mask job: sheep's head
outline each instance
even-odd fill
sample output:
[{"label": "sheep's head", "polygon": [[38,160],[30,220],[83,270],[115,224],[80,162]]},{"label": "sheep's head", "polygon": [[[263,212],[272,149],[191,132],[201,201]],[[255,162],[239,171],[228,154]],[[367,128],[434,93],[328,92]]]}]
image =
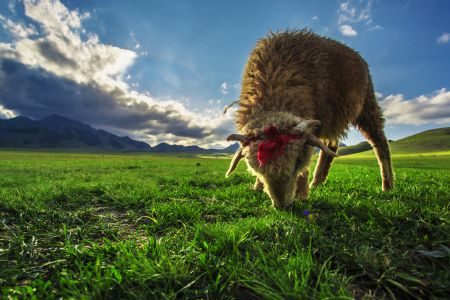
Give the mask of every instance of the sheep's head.
[{"label": "sheep's head", "polygon": [[338,156],[328,148],[316,137],[312,133],[317,126],[320,125],[320,121],[314,120],[304,120],[299,123],[278,124],[274,123],[251,130],[246,135],[238,134],[232,134],[226,140],[233,141],[239,141],[241,145],[235,154],[226,175],[227,176],[232,173],[241,159],[245,158],[248,166],[252,173],[258,177],[264,184],[265,190],[272,200],[272,204],[277,208],[288,208],[293,204],[297,185],[296,183],[297,177],[307,166],[311,158],[313,151],[313,146],[317,146],[330,155]]}]

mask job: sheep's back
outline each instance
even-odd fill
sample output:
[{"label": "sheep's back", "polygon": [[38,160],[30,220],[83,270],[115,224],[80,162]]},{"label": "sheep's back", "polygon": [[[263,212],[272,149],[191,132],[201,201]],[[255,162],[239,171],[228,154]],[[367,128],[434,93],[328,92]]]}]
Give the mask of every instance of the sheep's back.
[{"label": "sheep's back", "polygon": [[242,83],[242,88],[236,122],[239,130],[246,125],[254,112],[261,111],[288,111],[306,119],[317,119],[322,121],[322,137],[328,137],[334,136],[347,128],[349,122],[353,122],[361,110],[367,92],[368,78],[368,72],[366,63],[357,52],[346,46],[333,40],[319,36],[307,30],[271,34],[259,41],[251,53],[244,71]]}]

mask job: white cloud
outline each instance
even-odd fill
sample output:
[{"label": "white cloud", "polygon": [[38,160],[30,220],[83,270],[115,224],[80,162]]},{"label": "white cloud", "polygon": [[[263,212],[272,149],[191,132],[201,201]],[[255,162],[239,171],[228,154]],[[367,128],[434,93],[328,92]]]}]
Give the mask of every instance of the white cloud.
[{"label": "white cloud", "polygon": [[2,105],[0,103],[0,119],[7,119],[12,118],[16,116],[16,113],[13,111],[6,108]]},{"label": "white cloud", "polygon": [[375,95],[377,99],[381,99],[383,96],[383,94],[379,92],[375,92]]},{"label": "white cloud", "polygon": [[221,93],[225,95],[228,94],[228,86],[227,82],[223,82],[221,85]]},{"label": "white cloud", "polygon": [[13,0],[10,0],[8,4],[8,7],[11,12],[15,15],[16,15],[16,6],[15,8],[16,3],[15,2],[17,1]]},{"label": "white cloud", "polygon": [[359,1],[360,8],[358,7],[351,1],[342,2],[339,7],[338,14],[338,26],[346,23],[356,23],[364,21],[368,24],[372,22],[371,10],[372,6],[372,0],[366,1]]},{"label": "white cloud", "polygon": [[394,125],[401,124],[412,125],[435,124],[439,124],[450,123],[450,92],[443,88],[429,95],[424,95],[411,99],[406,99],[402,94],[394,95],[390,95],[379,101],[381,107],[382,107],[384,116],[388,124]]},{"label": "white cloud", "polygon": [[23,38],[27,38],[29,36],[36,35],[37,31],[35,27],[31,25],[29,26],[24,26],[26,25],[20,23],[16,23],[10,19],[7,18],[0,14],[0,22],[5,29],[7,31],[15,37]]},{"label": "white cloud", "polygon": [[345,36],[352,37],[353,37],[357,36],[357,32],[351,27],[353,26],[347,25],[341,25],[339,28],[340,33]]},{"label": "white cloud", "polygon": [[51,1],[47,0],[37,1],[24,0],[25,15],[40,25],[43,31],[43,37],[32,39],[26,34],[16,35],[16,40],[10,45],[14,49],[15,59],[29,66],[40,67],[55,74],[75,81],[79,83],[86,83],[94,81],[113,89],[117,86],[126,87],[116,78],[132,64],[137,56],[136,52],[100,43],[98,36],[92,33],[88,33],[88,39],[83,41],[78,31],[83,20],[89,17],[89,13],[80,13],[76,11],[70,11],[58,1]]},{"label": "white cloud", "polygon": [[[95,97],[88,98],[94,103],[89,103],[79,97],[69,96],[58,101],[63,105],[62,101],[78,101],[74,106],[78,111],[78,116],[82,111],[91,116],[89,120],[96,120],[95,113],[98,118],[96,125],[115,129],[116,133],[127,131],[129,135],[141,138],[150,142],[156,141],[177,142],[183,144],[195,144],[206,146],[222,141],[226,146],[225,137],[233,127],[231,114],[223,115],[220,108],[198,111],[194,111],[187,108],[182,102],[175,99],[164,100],[152,97],[149,92],[136,92],[137,83],[127,83],[128,71],[139,56],[135,51],[102,43],[97,35],[86,31],[82,22],[91,15],[87,12],[83,13],[77,10],[70,10],[58,0],[24,0],[25,15],[40,26],[38,28],[23,34],[21,30],[31,29],[31,25],[19,24],[21,29],[16,29],[18,24],[4,25],[14,38],[10,43],[0,43],[0,57],[20,63],[33,72],[52,74],[49,82],[57,82],[56,78],[63,78],[75,83],[64,83],[75,91],[74,85],[78,84],[82,92],[96,91],[102,94],[102,100]],[[11,106],[1,106],[1,113],[6,116],[12,116],[11,108],[15,105],[12,100],[0,99],[0,104]],[[221,86],[223,92],[228,92],[228,86],[226,82]],[[127,118],[129,127],[123,127],[123,121]],[[136,42],[133,47],[137,50],[141,46]],[[6,24],[8,19],[3,18],[1,23]],[[49,76],[45,75],[43,79],[48,80]],[[106,103],[110,107],[101,107]],[[23,73],[16,73],[17,77]],[[22,104],[29,104],[31,100]]]},{"label": "white cloud", "polygon": [[135,36],[134,32],[131,31],[130,34],[130,36],[132,40],[135,45],[134,46],[135,49],[139,49],[141,46],[139,42],[137,40]]},{"label": "white cloud", "polygon": [[448,33],[444,32],[437,40],[437,43],[440,44],[448,43],[450,40],[450,33]]},{"label": "white cloud", "polygon": [[69,11],[59,0],[42,0],[38,1],[28,0],[24,0],[25,13],[27,16],[40,23],[47,33],[62,34],[69,34],[72,38],[74,33],[69,30],[72,29],[76,29],[81,27],[81,22],[90,16],[88,12],[80,14],[78,10]]},{"label": "white cloud", "polygon": [[310,18],[312,19],[310,20],[315,21],[319,21],[320,20],[318,16],[316,15]]},{"label": "white cloud", "polygon": [[370,27],[365,30],[370,31],[382,30],[384,29],[383,27],[379,25],[375,25],[375,26]]},{"label": "white cloud", "polygon": [[348,0],[340,3],[338,11],[338,22],[339,30],[342,35],[347,36],[353,37],[357,35],[357,32],[355,28],[356,24],[363,27],[368,31],[380,30],[384,28],[379,25],[372,25],[373,22],[372,9],[373,0],[361,0],[357,2],[352,0]]}]

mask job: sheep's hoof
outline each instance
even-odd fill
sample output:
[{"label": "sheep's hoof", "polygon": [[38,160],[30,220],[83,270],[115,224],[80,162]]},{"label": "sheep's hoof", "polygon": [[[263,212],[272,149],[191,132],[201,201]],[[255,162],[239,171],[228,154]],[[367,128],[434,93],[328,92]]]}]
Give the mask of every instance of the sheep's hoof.
[{"label": "sheep's hoof", "polygon": [[306,185],[296,191],[295,197],[300,200],[303,201],[307,200],[309,195],[309,189],[307,185]]},{"label": "sheep's hoof", "polygon": [[382,191],[385,192],[389,191],[393,189],[393,186],[392,182],[383,182],[382,187]]},{"label": "sheep's hoof", "polygon": [[319,186],[323,185],[324,181],[312,181],[309,186],[311,188],[315,188]]},{"label": "sheep's hoof", "polygon": [[300,202],[307,202],[309,198],[307,197],[309,196],[304,196],[300,197],[295,198]]},{"label": "sheep's hoof", "polygon": [[292,209],[293,207],[293,203],[292,203],[288,205],[273,205],[274,208],[278,210],[283,210],[287,211]]}]

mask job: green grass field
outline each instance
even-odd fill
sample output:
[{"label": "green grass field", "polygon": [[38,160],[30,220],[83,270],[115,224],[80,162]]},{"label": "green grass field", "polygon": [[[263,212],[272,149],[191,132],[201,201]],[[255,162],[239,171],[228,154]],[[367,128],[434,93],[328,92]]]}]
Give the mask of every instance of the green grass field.
[{"label": "green grass field", "polygon": [[447,298],[450,294],[450,152],[394,156],[396,186],[393,192],[381,193],[381,182],[375,158],[369,154],[343,157],[336,160],[326,185],[312,191],[308,201],[297,203],[291,212],[273,210],[267,196],[251,189],[254,180],[242,164],[230,178],[224,177],[230,159],[147,155],[91,154],[2,151],[0,155],[0,290],[2,298],[72,298],[201,299],[314,299]]}]

